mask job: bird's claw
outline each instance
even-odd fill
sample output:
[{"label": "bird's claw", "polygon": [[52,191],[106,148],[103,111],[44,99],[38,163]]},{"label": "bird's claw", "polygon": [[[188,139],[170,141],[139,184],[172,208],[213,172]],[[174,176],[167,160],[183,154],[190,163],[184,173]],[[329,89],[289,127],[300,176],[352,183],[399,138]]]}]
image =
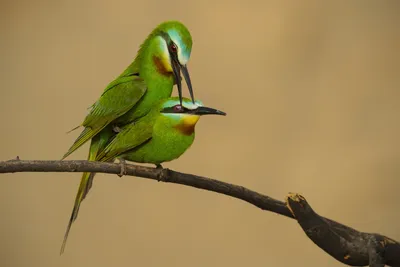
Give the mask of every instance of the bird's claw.
[{"label": "bird's claw", "polygon": [[121,128],[116,125],[113,125],[112,130],[116,133],[117,133],[121,132]]},{"label": "bird's claw", "polygon": [[162,165],[160,164],[156,164],[156,169],[163,169]]},{"label": "bird's claw", "polygon": [[165,175],[164,171],[168,171],[168,169],[164,169],[161,164],[156,164],[156,169],[161,171],[159,173],[157,176],[157,180],[158,182],[163,181],[164,181]]},{"label": "bird's claw", "polygon": [[126,176],[126,161],[123,159],[121,158],[119,159],[121,167],[121,172],[117,175],[120,177],[124,176],[125,174]]}]

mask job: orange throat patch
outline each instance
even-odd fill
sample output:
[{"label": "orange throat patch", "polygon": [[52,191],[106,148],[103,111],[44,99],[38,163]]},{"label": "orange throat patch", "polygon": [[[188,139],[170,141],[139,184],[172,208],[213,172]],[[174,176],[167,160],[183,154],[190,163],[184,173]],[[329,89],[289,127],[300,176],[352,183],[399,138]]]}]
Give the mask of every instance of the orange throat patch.
[{"label": "orange throat patch", "polygon": [[181,121],[182,122],[177,125],[174,127],[178,130],[183,134],[188,136],[193,134],[194,132],[195,126],[200,117],[201,116],[195,115],[185,115],[182,119]]},{"label": "orange throat patch", "polygon": [[167,69],[165,65],[165,62],[160,57],[154,56],[153,57],[153,61],[155,65],[158,72],[163,75],[168,77],[172,75],[172,72]]}]

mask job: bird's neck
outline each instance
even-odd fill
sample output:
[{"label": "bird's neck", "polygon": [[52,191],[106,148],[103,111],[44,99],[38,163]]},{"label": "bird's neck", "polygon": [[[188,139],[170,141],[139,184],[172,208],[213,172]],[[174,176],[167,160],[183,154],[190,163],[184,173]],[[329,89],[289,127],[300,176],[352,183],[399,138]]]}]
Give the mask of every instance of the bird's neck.
[{"label": "bird's neck", "polygon": [[181,134],[188,136],[194,134],[195,130],[195,126],[199,118],[199,116],[192,115],[190,119],[183,121],[173,127]]},{"label": "bird's neck", "polygon": [[194,134],[195,130],[195,126],[199,120],[200,116],[196,115],[182,114],[165,114],[167,115],[162,115],[161,122],[161,127],[165,127],[164,131],[172,131],[179,135],[190,136]]},{"label": "bird's neck", "polygon": [[148,87],[151,87],[153,79],[155,83],[159,83],[174,84],[174,80],[172,67],[170,62],[168,50],[164,40],[160,35],[159,37],[159,31],[156,29],[149,35],[141,45],[136,57],[134,60],[125,70],[119,77],[127,76],[138,75],[144,79],[148,85]]},{"label": "bird's neck", "polygon": [[165,42],[161,36],[155,36],[149,40],[141,50],[142,55],[139,56],[140,63],[139,75],[144,79],[150,90],[157,87],[161,86],[166,87],[172,87],[174,83],[174,79],[173,72],[170,61],[168,50],[166,46]]}]

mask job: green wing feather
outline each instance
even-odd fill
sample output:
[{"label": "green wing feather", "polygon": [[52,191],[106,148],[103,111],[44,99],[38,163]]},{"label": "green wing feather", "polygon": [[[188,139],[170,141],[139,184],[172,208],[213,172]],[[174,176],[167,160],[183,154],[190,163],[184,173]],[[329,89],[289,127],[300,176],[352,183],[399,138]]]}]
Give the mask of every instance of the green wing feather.
[{"label": "green wing feather", "polygon": [[129,76],[123,76],[110,83],[103,93],[98,101],[91,107],[91,111],[86,117],[82,124],[85,128],[68,151],[63,157],[62,159],[64,159],[97,134],[109,124],[117,118],[124,114],[134,106],[142,97],[145,93],[147,88],[143,79],[138,76],[133,75]]},{"label": "green wing feather", "polygon": [[147,141],[151,139],[152,135],[154,122],[154,118],[152,114],[148,114],[137,121],[128,125],[123,128],[121,132],[117,134],[109,144],[97,155],[96,161],[100,161],[104,162],[112,160],[132,149],[139,146],[143,144]]}]

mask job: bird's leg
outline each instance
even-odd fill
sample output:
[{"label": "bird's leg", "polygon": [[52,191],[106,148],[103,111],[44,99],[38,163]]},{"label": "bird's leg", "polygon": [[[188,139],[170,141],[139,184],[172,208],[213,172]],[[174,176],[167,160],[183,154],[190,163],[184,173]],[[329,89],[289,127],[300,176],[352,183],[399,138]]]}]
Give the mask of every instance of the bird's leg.
[{"label": "bird's leg", "polygon": [[157,163],[159,164],[156,164],[156,168],[157,170],[161,170],[157,176],[157,181],[159,182],[163,180],[163,171],[164,169],[161,164]]},{"label": "bird's leg", "polygon": [[156,169],[163,169],[162,165],[160,164],[156,164]]},{"label": "bird's leg", "polygon": [[117,175],[120,177],[121,177],[125,175],[126,175],[126,163],[125,159],[121,158],[118,158],[120,162],[121,168],[121,170],[120,174]]},{"label": "bird's leg", "polygon": [[121,128],[116,125],[114,125],[113,124],[112,129],[115,133],[117,133],[121,132]]}]

